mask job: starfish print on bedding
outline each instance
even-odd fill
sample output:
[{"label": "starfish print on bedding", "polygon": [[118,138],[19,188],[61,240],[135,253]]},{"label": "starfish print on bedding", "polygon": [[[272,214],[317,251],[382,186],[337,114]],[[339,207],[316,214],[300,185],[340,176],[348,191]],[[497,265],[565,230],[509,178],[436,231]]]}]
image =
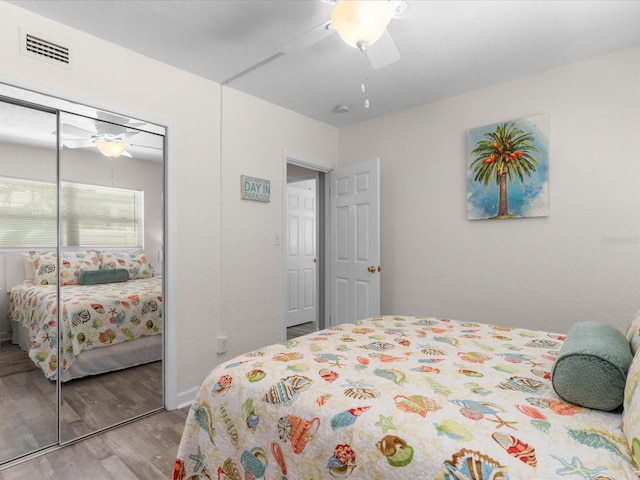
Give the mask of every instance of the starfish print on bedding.
[{"label": "starfish print on bedding", "polygon": [[350,387],[353,388],[373,388],[373,385],[365,383],[365,380],[363,379],[356,380],[346,379],[347,383],[345,384],[339,385],[344,388]]},{"label": "starfish print on bedding", "polygon": [[545,363],[541,363],[530,360],[528,363],[530,364],[532,368],[538,367],[542,367],[545,366]]},{"label": "starfish print on bedding", "polygon": [[382,432],[386,434],[388,430],[394,429],[396,428],[394,424],[392,422],[392,418],[391,416],[387,417],[380,415],[379,417],[379,421],[374,424],[382,429]]},{"label": "starfish print on bedding", "polygon": [[510,424],[516,424],[519,422],[515,421],[508,421],[504,420],[496,414],[494,414],[496,418],[497,419],[494,419],[486,418],[486,420],[494,422],[498,423],[497,424],[495,428],[498,429],[504,426],[516,430],[518,429]]},{"label": "starfish print on bedding", "polygon": [[593,469],[587,468],[579,458],[573,457],[570,463],[559,457],[553,455],[549,455],[560,462],[564,465],[564,468],[559,468],[556,473],[563,476],[572,475],[578,475],[586,479],[594,478],[597,475],[606,471],[606,467],[600,466]]},{"label": "starfish print on bedding", "polygon": [[189,458],[195,462],[196,462],[194,466],[194,472],[200,471],[199,470],[203,467],[204,467],[206,463],[205,461],[205,457],[201,450],[200,446],[198,446],[198,450],[197,454],[191,454],[190,453]]},{"label": "starfish print on bedding", "polygon": [[315,354],[315,361],[319,363],[327,363],[331,366],[341,368],[344,366],[339,362],[347,358],[341,355],[325,353],[320,354]]}]

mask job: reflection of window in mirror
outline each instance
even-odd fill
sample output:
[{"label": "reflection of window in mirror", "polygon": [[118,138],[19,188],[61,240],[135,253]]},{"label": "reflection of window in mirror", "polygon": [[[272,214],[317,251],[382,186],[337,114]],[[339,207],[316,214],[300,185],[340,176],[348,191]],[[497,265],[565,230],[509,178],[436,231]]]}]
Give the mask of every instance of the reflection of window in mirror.
[{"label": "reflection of window in mirror", "polygon": [[130,189],[81,184],[76,182],[61,182],[61,241],[63,246],[75,246],[90,247],[101,246],[113,248],[126,248],[143,249],[144,237],[143,218],[144,214],[143,199],[143,191]]}]

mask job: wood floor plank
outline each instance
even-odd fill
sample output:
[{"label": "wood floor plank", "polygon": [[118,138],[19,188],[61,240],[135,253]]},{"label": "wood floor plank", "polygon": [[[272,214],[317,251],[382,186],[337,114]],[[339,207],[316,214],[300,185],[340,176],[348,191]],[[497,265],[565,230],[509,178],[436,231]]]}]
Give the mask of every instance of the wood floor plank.
[{"label": "wood floor plank", "polygon": [[49,462],[56,478],[65,479],[80,479],[82,478],[94,480],[113,480],[108,472],[103,469],[100,463],[93,458],[85,443],[81,442],[67,446],[60,450],[44,455]]},{"label": "wood floor plank", "polygon": [[179,440],[177,444],[169,447],[155,455],[151,461],[152,465],[160,472],[169,472],[169,475],[162,478],[170,478],[173,471],[175,465],[175,461],[177,453],[177,445],[179,445]]},{"label": "wood floor plank", "polygon": [[49,479],[82,480],[159,480],[171,478],[181,435],[188,414],[189,406],[178,410],[162,411],[75,443],[7,468],[0,470],[0,480]]},{"label": "wood floor plank", "polygon": [[19,465],[20,468],[14,467],[1,471],[0,472],[0,480],[14,480],[37,479],[53,479],[57,478],[48,461],[42,456]]},{"label": "wood floor plank", "polygon": [[104,468],[110,474],[113,479],[125,479],[134,478],[137,476],[116,456],[112,455],[102,460],[101,464]]},{"label": "wood floor plank", "polygon": [[104,442],[104,435],[97,435],[92,437],[87,438],[83,443],[84,443],[91,456],[97,460],[101,461],[106,459],[113,455],[113,453]]}]

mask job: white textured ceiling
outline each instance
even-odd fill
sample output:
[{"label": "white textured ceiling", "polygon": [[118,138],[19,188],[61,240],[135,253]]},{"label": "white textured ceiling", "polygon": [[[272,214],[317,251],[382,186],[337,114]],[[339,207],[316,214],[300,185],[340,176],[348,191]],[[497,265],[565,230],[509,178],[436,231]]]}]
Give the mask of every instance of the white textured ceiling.
[{"label": "white textured ceiling", "polygon": [[[228,84],[234,88],[338,127],[384,115],[532,74],[565,64],[640,44],[640,0],[554,0],[451,1],[407,0],[407,11],[389,25],[388,30],[400,53],[402,59],[375,71],[361,52],[344,44],[336,33],[328,35],[321,41],[301,50],[287,53],[252,69],[282,51],[281,46],[329,20],[333,4],[327,0],[176,0],[11,0],[10,3],[179,68],[221,83],[249,70]],[[364,77],[371,108],[366,110],[360,88]],[[332,110],[338,105],[348,105],[352,109],[343,115]]]}]

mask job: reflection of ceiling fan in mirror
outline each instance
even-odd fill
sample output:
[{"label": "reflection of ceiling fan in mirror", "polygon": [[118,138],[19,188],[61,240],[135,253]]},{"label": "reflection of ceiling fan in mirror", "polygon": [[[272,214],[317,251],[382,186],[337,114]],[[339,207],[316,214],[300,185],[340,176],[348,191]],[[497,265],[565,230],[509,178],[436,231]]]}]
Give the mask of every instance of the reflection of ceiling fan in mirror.
[{"label": "reflection of ceiling fan in mirror", "polygon": [[149,149],[154,151],[159,150],[159,148],[141,145],[133,145],[125,140],[140,133],[140,131],[129,129],[125,126],[103,123],[101,122],[96,124],[96,129],[93,131],[68,124],[62,124],[63,146],[71,149],[82,148],[96,148],[105,156],[111,158],[116,158],[121,156],[132,157],[132,154],[127,151],[129,147],[135,147],[135,149]]},{"label": "reflection of ceiling fan in mirror", "polygon": [[[120,156],[132,156],[126,151],[127,146],[123,139],[138,133],[137,131],[103,132],[94,132],[68,124],[62,124],[62,130],[63,138],[62,142],[65,147],[73,149],[78,148],[90,148],[95,147],[104,155],[111,158],[116,158]],[[76,139],[68,138],[68,136],[81,137]],[[110,124],[109,127],[114,127]]]}]

